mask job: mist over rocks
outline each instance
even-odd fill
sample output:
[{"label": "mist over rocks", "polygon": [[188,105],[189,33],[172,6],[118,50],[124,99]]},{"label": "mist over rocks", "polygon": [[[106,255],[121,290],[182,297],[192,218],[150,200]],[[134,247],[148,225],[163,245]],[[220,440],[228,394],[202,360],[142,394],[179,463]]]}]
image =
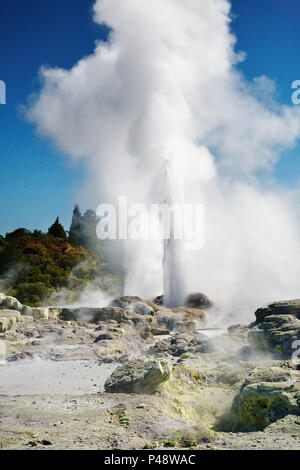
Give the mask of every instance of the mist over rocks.
[{"label": "mist over rocks", "polygon": [[60,317],[64,320],[83,321],[90,323],[95,323],[99,321],[114,320],[119,323],[125,320],[126,316],[125,314],[125,310],[119,307],[105,307],[101,308],[91,307],[79,307],[81,308],[73,307],[68,307],[66,308],[62,308]]},{"label": "mist over rocks", "polygon": [[[205,294],[201,293],[192,293],[187,296],[187,297],[184,303],[184,306],[189,308],[202,309],[208,309],[212,307],[213,307],[213,303]],[[154,303],[159,306],[163,306],[164,304],[164,295],[162,294],[153,299],[153,303]],[[179,307],[181,306],[176,306]]]},{"label": "mist over rocks", "polygon": [[[47,438],[55,448],[76,448],[78,435],[82,436],[87,447],[110,448],[115,446],[111,439],[112,432],[125,449],[134,441],[136,448],[162,447],[167,441],[176,447],[193,445],[197,450],[210,443],[217,448],[251,448],[254,444],[261,448],[271,448],[276,441],[289,448],[297,448],[299,435],[297,426],[300,410],[299,380],[300,374],[298,363],[289,357],[288,338],[295,338],[299,334],[298,301],[276,302],[256,311],[256,321],[249,325],[236,324],[219,330],[215,325],[214,309],[201,310],[187,307],[169,309],[137,296],[122,296],[112,300],[107,307],[50,307],[34,308],[22,306],[20,311],[0,308],[0,324],[7,325],[0,331],[0,347],[5,351],[6,365],[1,365],[1,375],[4,379],[0,387],[0,403],[11,423],[12,431],[19,426],[14,414],[15,400],[28,400],[25,395],[31,391],[36,407],[21,408],[29,430],[37,421],[46,422],[45,398],[59,424],[62,434],[52,433],[52,426],[41,428],[39,442]],[[11,434],[0,426],[0,442],[4,448],[25,447],[20,435]],[[11,377],[14,367],[19,379],[6,384],[5,377]],[[94,429],[99,419],[103,424],[95,442]],[[55,393],[44,398],[47,388]],[[64,414],[66,403],[69,403],[68,417]],[[3,444],[2,435],[11,439]],[[11,299],[3,304],[16,305]]]}]

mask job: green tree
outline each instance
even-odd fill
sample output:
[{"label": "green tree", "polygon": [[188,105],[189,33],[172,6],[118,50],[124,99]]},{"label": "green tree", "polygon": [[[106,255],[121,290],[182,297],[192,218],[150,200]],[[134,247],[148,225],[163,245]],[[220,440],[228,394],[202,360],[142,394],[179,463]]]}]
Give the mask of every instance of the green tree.
[{"label": "green tree", "polygon": [[32,306],[54,304],[53,302],[60,302],[59,293],[61,288],[71,303],[79,299],[80,293],[87,285],[97,288],[105,289],[113,295],[120,295],[122,283],[122,273],[120,273],[121,257],[116,253],[115,245],[107,245],[96,237],[97,214],[92,210],[87,210],[82,216],[78,206],[74,206],[71,235],[72,243],[66,241],[66,232],[57,218],[46,234],[39,230],[30,231],[24,228],[20,228],[0,237],[0,291],[16,297],[23,303]]},{"label": "green tree", "polygon": [[96,229],[99,219],[94,210],[87,210],[82,217],[82,245],[88,250],[92,252],[100,254],[101,248],[101,244],[98,238],[96,233]]},{"label": "green tree", "polygon": [[51,235],[56,238],[62,238],[65,242],[67,238],[66,233],[63,226],[62,225],[59,221],[59,218],[57,217],[53,225],[49,228],[48,233],[50,235]]},{"label": "green tree", "polygon": [[82,216],[78,204],[76,204],[73,211],[71,226],[70,227],[68,240],[71,245],[76,246],[82,245]]}]

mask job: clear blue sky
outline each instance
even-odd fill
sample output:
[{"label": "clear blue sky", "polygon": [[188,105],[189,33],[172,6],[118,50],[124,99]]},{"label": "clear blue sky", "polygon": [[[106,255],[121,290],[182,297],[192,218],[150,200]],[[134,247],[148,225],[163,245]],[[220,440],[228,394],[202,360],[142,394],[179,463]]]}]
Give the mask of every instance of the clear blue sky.
[{"label": "clear blue sky", "polygon": [[[94,23],[92,19],[92,0],[0,0],[0,79],[5,81],[7,86],[7,104],[0,107],[0,233],[4,234],[18,227],[39,228],[45,231],[58,215],[68,229],[73,207],[77,200],[77,193],[83,179],[84,167],[71,168],[66,157],[60,154],[46,141],[36,136],[33,127],[22,119],[18,107],[26,102],[27,97],[38,88],[38,70],[42,64],[69,68],[79,59],[93,51],[95,39],[106,39],[108,30]],[[240,67],[249,79],[264,74],[276,80],[278,87],[278,99],[283,103],[290,104],[291,83],[300,77],[300,30],[299,26],[300,0],[231,0],[236,18],[231,27],[238,38],[237,48],[247,53],[247,60]],[[283,158],[275,170],[277,177],[287,184],[294,184],[300,178],[300,146]]]}]

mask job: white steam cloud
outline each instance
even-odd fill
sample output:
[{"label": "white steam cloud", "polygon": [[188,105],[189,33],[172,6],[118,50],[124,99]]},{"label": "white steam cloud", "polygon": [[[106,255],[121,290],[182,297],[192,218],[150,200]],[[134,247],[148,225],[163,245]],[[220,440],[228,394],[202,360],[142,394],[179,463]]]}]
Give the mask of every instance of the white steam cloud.
[{"label": "white steam cloud", "polygon": [[[263,303],[285,297],[300,297],[300,224],[292,194],[284,194],[276,183],[273,190],[265,189],[256,174],[271,168],[278,160],[281,151],[293,147],[300,135],[300,113],[298,107],[279,106],[273,97],[274,83],[265,76],[248,83],[238,71],[235,65],[244,59],[244,54],[235,52],[235,38],[230,30],[230,2],[224,0],[96,0],[94,7],[94,20],[99,23],[105,23],[112,28],[108,42],[97,42],[94,54],[81,60],[70,70],[42,68],[43,88],[28,110],[28,119],[36,124],[40,133],[50,138],[75,160],[84,159],[89,172],[88,190],[96,205],[101,202],[116,202],[119,195],[127,195],[131,202],[156,201],[155,188],[159,187],[165,161],[172,159],[182,175],[186,202],[204,202],[206,209],[206,242],[203,250],[186,254],[185,267],[186,284],[189,290],[204,291],[226,314],[247,320],[253,318],[253,309]],[[161,246],[152,242],[129,243],[127,249],[127,293],[151,298],[162,290]]]}]

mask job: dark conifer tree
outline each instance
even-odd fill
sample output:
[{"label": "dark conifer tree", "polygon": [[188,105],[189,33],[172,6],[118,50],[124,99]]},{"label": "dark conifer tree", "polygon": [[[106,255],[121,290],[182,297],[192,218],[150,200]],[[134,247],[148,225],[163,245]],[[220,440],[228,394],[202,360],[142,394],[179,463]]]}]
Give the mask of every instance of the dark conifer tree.
[{"label": "dark conifer tree", "polygon": [[56,238],[62,238],[65,242],[67,238],[66,233],[63,226],[62,225],[59,221],[59,218],[57,217],[54,223],[48,230],[48,234],[51,235]]},{"label": "dark conifer tree", "polygon": [[78,204],[76,204],[73,211],[71,226],[70,227],[68,240],[71,245],[76,246],[82,245],[83,241],[82,232],[82,216]]}]

